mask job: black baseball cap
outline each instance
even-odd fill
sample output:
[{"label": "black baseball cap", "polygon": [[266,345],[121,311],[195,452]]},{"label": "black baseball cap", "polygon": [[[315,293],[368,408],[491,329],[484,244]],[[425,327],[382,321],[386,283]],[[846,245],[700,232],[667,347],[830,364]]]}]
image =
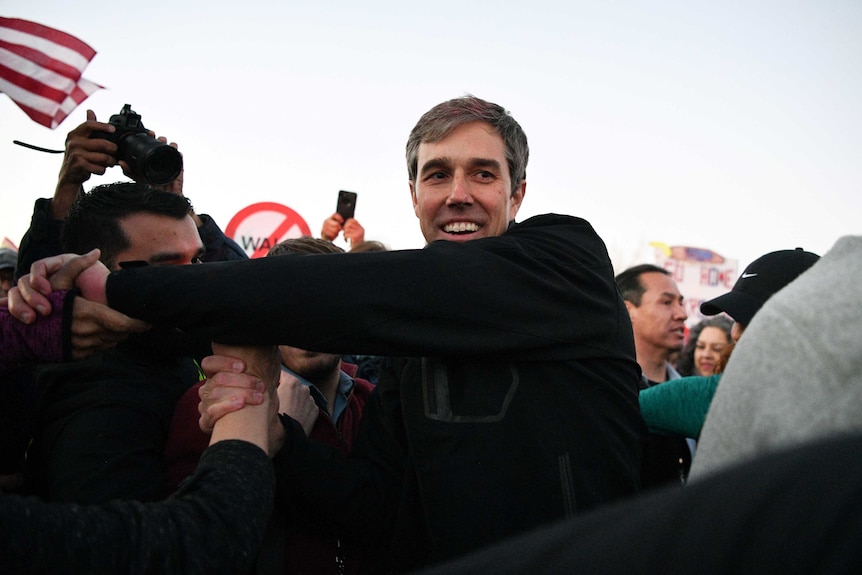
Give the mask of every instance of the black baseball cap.
[{"label": "black baseball cap", "polygon": [[724,312],[741,324],[748,325],[756,313],[770,297],[790,283],[815,263],[820,256],[797,247],[795,250],[782,250],[769,253],[755,260],[745,268],[730,292],[703,303],[700,308],[703,315],[714,315]]}]

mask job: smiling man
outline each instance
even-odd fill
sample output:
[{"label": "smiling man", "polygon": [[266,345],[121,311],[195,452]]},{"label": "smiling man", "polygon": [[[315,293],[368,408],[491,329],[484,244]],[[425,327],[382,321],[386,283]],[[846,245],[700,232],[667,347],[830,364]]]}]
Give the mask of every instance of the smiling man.
[{"label": "smiling man", "polygon": [[[123,270],[108,277],[106,297],[112,307],[154,323],[178,326],[228,344],[280,344],[324,352],[390,356],[366,408],[353,454],[346,459],[309,442],[297,422],[285,418],[285,446],[276,458],[280,487],[291,510],[315,528],[331,530],[377,551],[380,571],[403,571],[444,560],[637,492],[642,436],[646,432],[637,404],[638,372],[630,320],[617,290],[605,245],[586,220],[550,213],[514,223],[526,191],[527,139],[519,124],[501,106],[470,96],[443,102],[422,116],[409,137],[406,149],[410,194],[427,246],[418,250],[278,258],[220,264],[210,270],[149,268]],[[246,387],[245,402],[252,402],[256,381],[228,357],[212,356],[203,365],[212,375],[205,387],[203,426],[241,404],[232,400]]]},{"label": "smiling man", "polygon": [[519,163],[503,161],[506,156],[506,149],[503,139],[493,126],[483,122],[476,121],[458,125],[440,140],[413,145],[426,134],[416,134],[408,144],[408,163],[410,175],[410,189],[415,213],[420,220],[421,229],[427,241],[439,240],[463,241],[501,235],[514,220],[525,195],[526,140],[516,142],[520,152]]}]

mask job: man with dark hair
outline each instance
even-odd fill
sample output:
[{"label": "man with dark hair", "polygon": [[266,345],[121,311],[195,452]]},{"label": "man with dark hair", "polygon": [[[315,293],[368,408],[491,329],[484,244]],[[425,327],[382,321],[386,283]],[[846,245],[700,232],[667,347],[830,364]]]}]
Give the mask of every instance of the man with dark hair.
[{"label": "man with dark hair", "polygon": [[[349,460],[308,441],[297,422],[285,419],[286,443],[276,460],[280,491],[322,522],[381,549],[382,569],[405,570],[437,562],[635,493],[638,488],[640,444],[645,428],[637,406],[638,375],[630,321],[618,293],[606,247],[590,225],[582,219],[549,214],[514,223],[526,191],[527,139],[519,125],[501,106],[470,96],[440,103],[422,117],[411,134],[406,149],[411,199],[428,246],[420,250],[273,258],[221,264],[210,273],[170,273],[154,268],[123,270],[108,277],[106,299],[115,308],[148,321],[195,331],[224,344],[280,344],[333,353],[350,352],[391,356],[366,407],[357,443]],[[218,356],[205,359],[205,370],[215,372],[205,387],[204,426],[239,403],[223,397],[226,384],[232,398],[248,387],[243,400],[252,402],[256,379],[238,372],[236,359]],[[248,285],[257,286],[259,297],[245,298]]]},{"label": "man with dark hair", "polygon": [[682,349],[684,342],[685,321],[688,317],[683,304],[683,297],[668,271],[652,264],[642,264],[625,270],[617,276],[616,280],[632,321],[638,362],[646,378],[654,384],[680,377],[667,361],[671,354]]},{"label": "man with dark hair", "polygon": [[[652,264],[641,264],[627,269],[616,276],[616,281],[630,316],[633,329],[637,359],[642,371],[641,388],[651,387],[681,377],[669,362],[670,355],[682,349],[684,342],[685,321],[687,316],[679,289],[667,270]],[[642,487],[646,489],[669,483],[683,484],[692,461],[692,450],[684,438],[654,434],[650,434],[644,446],[641,481]]]},{"label": "man with dark hair", "polygon": [[[102,352],[80,362],[47,366],[37,373],[39,400],[33,429],[34,439],[29,453],[34,490],[47,500],[97,504],[114,499],[156,500],[162,496],[164,485],[162,456],[173,411],[180,396],[200,379],[199,369],[192,356],[210,352],[194,349],[175,330],[158,329],[139,335],[111,350]],[[70,209],[63,234],[66,250],[83,253],[100,247],[102,262],[112,271],[128,265],[162,266],[197,263],[204,250],[186,198],[134,182],[103,185],[79,196]]]},{"label": "man with dark hair", "polygon": [[[197,263],[204,250],[200,238],[188,233],[188,222],[194,223],[189,215],[190,203],[185,197],[160,191],[145,184],[133,182],[123,183],[119,182],[95,187],[88,193],[81,195],[70,207],[62,234],[64,250],[75,253],[84,253],[96,247],[100,249],[100,260],[110,269],[117,269],[119,262],[144,261],[151,265],[162,265],[168,263]],[[183,237],[181,249],[174,252],[152,251],[156,246],[163,245],[171,246],[172,236]],[[178,227],[186,228],[181,235],[177,230]]]}]

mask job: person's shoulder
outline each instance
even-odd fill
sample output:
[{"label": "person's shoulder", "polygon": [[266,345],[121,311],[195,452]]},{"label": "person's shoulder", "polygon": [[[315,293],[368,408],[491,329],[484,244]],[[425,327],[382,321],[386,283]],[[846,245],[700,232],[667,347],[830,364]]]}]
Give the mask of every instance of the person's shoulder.
[{"label": "person's shoulder", "polygon": [[862,252],[862,235],[847,235],[839,238],[831,249],[824,256],[836,257],[840,255],[849,255],[847,254],[857,255]]},{"label": "person's shoulder", "polygon": [[538,227],[548,227],[555,226],[566,227],[587,228],[592,230],[592,226],[584,219],[579,217],[568,215],[552,213],[548,213],[533,216],[519,223],[513,224],[512,229],[526,229]]},{"label": "person's shoulder", "polygon": [[366,398],[371,394],[375,387],[376,386],[366,379],[357,376],[354,380],[354,393]]},{"label": "person's shoulder", "polygon": [[590,223],[583,218],[567,215],[550,213],[533,216],[519,223],[512,224],[506,233],[511,235],[526,234],[544,234],[585,238],[589,237],[598,239],[599,237]]},{"label": "person's shoulder", "polygon": [[556,246],[567,251],[574,250],[595,253],[605,253],[606,250],[603,241],[588,221],[579,217],[549,213],[547,214],[537,215],[511,226],[504,236],[512,238],[538,241],[537,245]]}]

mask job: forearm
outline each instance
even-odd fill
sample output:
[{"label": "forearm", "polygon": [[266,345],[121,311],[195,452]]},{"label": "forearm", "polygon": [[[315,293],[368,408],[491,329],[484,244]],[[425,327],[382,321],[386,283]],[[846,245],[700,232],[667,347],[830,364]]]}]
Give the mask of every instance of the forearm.
[{"label": "forearm", "polygon": [[154,572],[170,574],[207,573],[235,574],[248,572],[254,561],[272,505],[274,494],[274,478],[271,462],[260,449],[242,441],[229,441],[210,447],[204,454],[196,471],[171,500],[148,504],[117,500],[102,506],[83,506],[45,503],[37,499],[2,496],[0,556],[4,557],[4,569],[11,573],[40,573],[69,572],[93,574],[131,572]]},{"label": "forearm", "polygon": [[699,437],[711,401],[718,383],[720,375],[705,377],[691,377],[668,381],[643,390],[639,394],[640,411],[651,432],[666,433],[695,438]]},{"label": "forearm", "polygon": [[51,212],[54,219],[59,220],[65,220],[69,210],[79,194],[83,192],[83,188],[80,182],[71,182],[60,180],[55,190],[54,196],[51,201]]},{"label": "forearm", "polygon": [[[270,394],[264,394],[264,402],[258,405],[246,405],[240,409],[222,416],[215,424],[211,437],[210,446],[225,440],[241,439],[255,445],[268,454],[274,455],[276,444],[280,443],[273,433],[277,427],[273,425],[274,408]],[[283,429],[279,432],[283,435]]]}]

